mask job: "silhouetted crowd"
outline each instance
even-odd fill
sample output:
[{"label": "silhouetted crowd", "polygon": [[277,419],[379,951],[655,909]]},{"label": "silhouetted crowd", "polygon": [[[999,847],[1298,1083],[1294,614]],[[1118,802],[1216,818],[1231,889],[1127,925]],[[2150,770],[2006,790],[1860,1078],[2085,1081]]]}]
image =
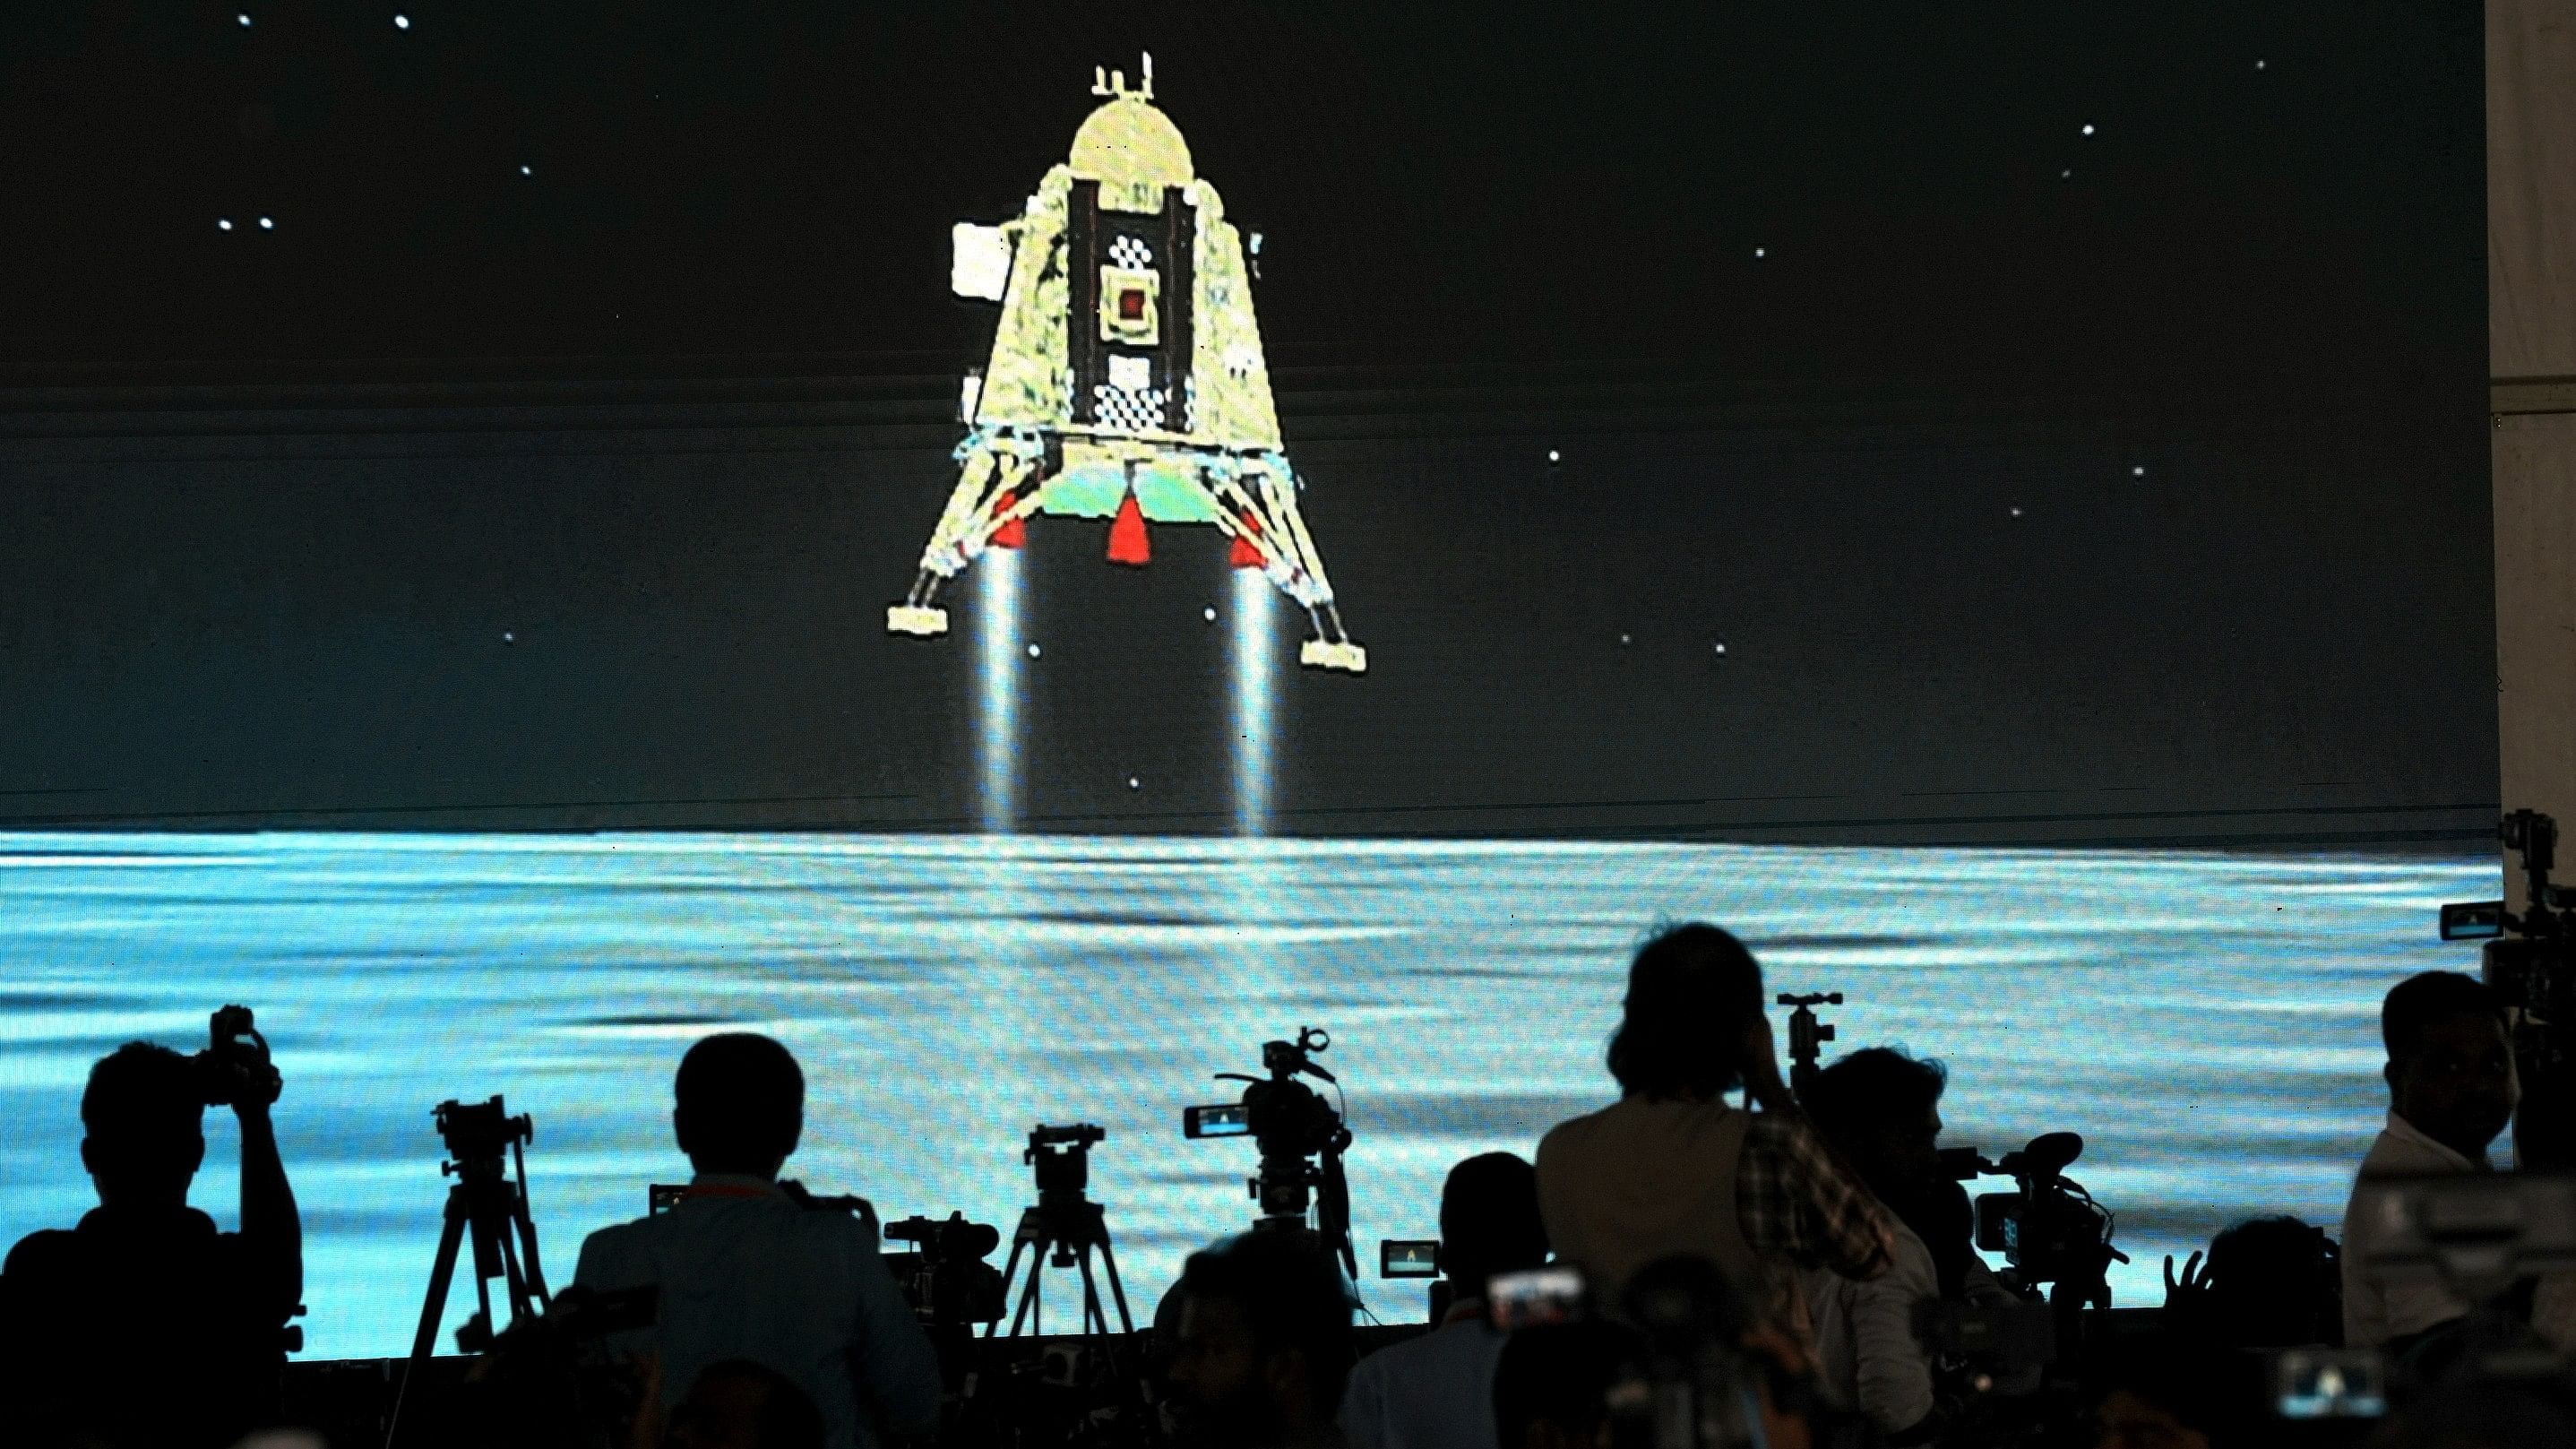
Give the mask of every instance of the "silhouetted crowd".
[{"label": "silhouetted crowd", "polygon": [[[1320,1235],[1291,1228],[1224,1239],[1190,1257],[1143,1342],[1136,1395],[1065,1428],[1057,1442],[1374,1449],[1609,1449],[1613,1446],[2086,1444],[2125,1449],[2331,1442],[2473,1449],[2576,1445],[2576,1277],[2537,1272],[2474,1302],[2441,1278],[2370,1270],[2362,1195],[2378,1182],[2494,1175],[2488,1152],[2515,1122],[2518,1090],[2505,1010],[2477,978],[2438,971],[2399,982],[2382,1004],[2389,1113],[2358,1174],[2344,1242],[2292,1217],[2245,1221],[2165,1271],[2166,1302],[2138,1331],[2113,1336],[2029,1273],[1989,1263],[1961,1167],[1939,1148],[1946,1069],[1887,1046],[1850,1051],[1791,1089],[1780,1071],[1759,964],[1728,932],[1696,923],[1664,932],[1637,951],[1607,1065],[1618,1099],[1548,1130],[1530,1158],[1490,1152],[1457,1163],[1441,1194],[1436,1322],[1400,1339],[1354,1325],[1355,1290]],[[873,1212],[821,1206],[780,1176],[801,1138],[805,1079],[788,1049],[758,1034],[701,1039],[677,1065],[673,1131],[695,1174],[674,1203],[588,1237],[566,1303],[650,1292],[651,1314],[585,1340],[579,1414],[539,1433],[438,1420],[405,1443],[577,1443],[629,1449],[856,1449],[907,1443],[1038,1443],[1024,1428],[958,1417],[976,1373],[948,1361],[885,1262]],[[284,1449],[323,1442],[282,1422],[281,1378],[303,1298],[300,1219],[269,1120],[276,1073],[134,1042],[96,1063],[82,1100],[82,1158],[100,1201],[74,1228],[26,1236],[0,1270],[0,1444],[40,1449]],[[227,1103],[242,1125],[240,1230],[226,1233],[188,1201],[209,1102]],[[2057,1334],[2045,1352],[2017,1352],[2014,1336],[2035,1323]],[[2056,1232],[2026,1208],[2018,1232]]]}]

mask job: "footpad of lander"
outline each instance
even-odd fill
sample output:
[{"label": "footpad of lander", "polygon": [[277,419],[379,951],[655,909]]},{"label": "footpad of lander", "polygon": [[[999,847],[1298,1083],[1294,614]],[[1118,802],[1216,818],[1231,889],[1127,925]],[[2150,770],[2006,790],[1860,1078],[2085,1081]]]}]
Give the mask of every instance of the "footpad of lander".
[{"label": "footpad of lander", "polygon": [[903,605],[888,607],[887,626],[889,633],[925,638],[935,638],[946,635],[949,627],[947,613],[943,608]]}]

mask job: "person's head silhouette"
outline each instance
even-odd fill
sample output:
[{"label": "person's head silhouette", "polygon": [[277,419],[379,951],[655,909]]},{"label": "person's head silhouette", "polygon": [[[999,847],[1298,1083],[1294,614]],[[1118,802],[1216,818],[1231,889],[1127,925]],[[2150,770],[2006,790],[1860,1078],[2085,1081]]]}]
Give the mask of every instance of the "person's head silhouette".
[{"label": "person's head silhouette", "polygon": [[99,1061],[92,1069],[81,1107],[86,1134],[80,1151],[103,1204],[112,1207],[175,1207],[185,1205],[189,1186],[205,1155],[203,1090],[189,1059],[166,1047],[134,1041]]},{"label": "person's head silhouette", "polygon": [[801,1132],[804,1080],[796,1061],[783,1045],[768,1037],[750,1033],[723,1033],[700,1040],[685,1055],[676,1073],[674,1124],[678,1143],[698,1172],[773,1177],[796,1146]]},{"label": "person's head silhouette", "polygon": [[1609,1046],[1607,1065],[1627,1096],[1664,1100],[1713,1100],[1747,1080],[1747,1031],[1762,1018],[1764,995],[1760,965],[1737,938],[1712,924],[1691,923],[1663,931],[1640,948],[1632,962],[1622,1021]]},{"label": "person's head silhouette", "polygon": [[1546,1262],[1549,1247],[1539,1205],[1535,1172],[1529,1163],[1514,1154],[1498,1152],[1469,1157],[1454,1166],[1446,1179],[1440,1205],[1441,1263],[1460,1302],[1483,1298],[1490,1277],[1537,1267]]}]

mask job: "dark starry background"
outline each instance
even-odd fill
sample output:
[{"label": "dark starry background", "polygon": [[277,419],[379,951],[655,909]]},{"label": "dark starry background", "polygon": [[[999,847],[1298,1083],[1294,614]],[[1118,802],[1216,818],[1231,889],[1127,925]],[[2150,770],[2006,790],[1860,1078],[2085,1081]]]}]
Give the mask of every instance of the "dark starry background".
[{"label": "dark starry background", "polygon": [[[973,817],[968,650],[888,639],[881,628],[952,478],[953,394],[993,315],[946,295],[948,226],[1014,212],[1089,108],[1091,67],[1156,53],[1159,95],[1237,220],[1267,236],[1257,299],[1312,525],[1373,673],[1285,680],[1279,828],[1306,833],[1700,833],[1751,839],[2434,842],[2476,834],[2496,778],[2484,377],[2480,41],[2475,7],[2379,3],[1939,14],[1918,6],[1162,6],[598,4],[69,5],[0,22],[0,823],[462,827],[955,825]],[[1043,829],[1220,830],[1227,819],[1218,543],[1167,529],[1142,575],[1102,565],[1096,524],[1035,530],[1026,818]]]}]

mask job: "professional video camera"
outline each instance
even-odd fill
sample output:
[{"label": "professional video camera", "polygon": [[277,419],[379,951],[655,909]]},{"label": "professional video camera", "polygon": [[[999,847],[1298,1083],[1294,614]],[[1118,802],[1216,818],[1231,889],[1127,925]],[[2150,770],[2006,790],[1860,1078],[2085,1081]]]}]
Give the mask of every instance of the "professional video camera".
[{"label": "professional video camera", "polygon": [[[2497,834],[2506,849],[2519,855],[2525,880],[2525,909],[2514,914],[2503,900],[2444,904],[2440,911],[2440,935],[2445,941],[2484,940],[2482,977],[2504,1000],[2510,1012],[2518,1073],[2524,1097],[2535,1106],[2517,1119],[2517,1143],[2524,1159],[2576,1164],[2576,897],[2550,880],[2558,831],[2554,818],[2526,808],[2503,815]],[[2534,1124],[2545,1124],[2540,1135],[2554,1140],[2531,1141]]]},{"label": "professional video camera", "polygon": [[280,1096],[282,1081],[263,1036],[257,1031],[250,1007],[227,1004],[210,1015],[210,1046],[188,1060],[203,1100],[209,1106],[230,1106],[242,1103],[272,1105]]},{"label": "professional video camera", "polygon": [[[1263,1044],[1264,1077],[1220,1071],[1215,1078],[1248,1083],[1238,1103],[1186,1107],[1183,1133],[1189,1138],[1253,1135],[1260,1152],[1258,1175],[1249,1181],[1250,1196],[1261,1206],[1255,1229],[1304,1229],[1311,1226],[1338,1255],[1347,1274],[1357,1281],[1355,1250],[1349,1228],[1349,1196],[1342,1158],[1354,1139],[1341,1114],[1316,1091],[1295,1079],[1302,1074],[1339,1086],[1336,1078],[1312,1059],[1331,1045],[1326,1031],[1302,1025],[1294,1041],[1273,1040]],[[1316,1221],[1307,1222],[1311,1202]]]},{"label": "professional video camera", "polygon": [[884,1260],[920,1320],[936,1329],[998,1321],[1007,1309],[1006,1283],[1001,1272],[985,1261],[1000,1245],[998,1228],[966,1220],[961,1212],[954,1212],[943,1222],[916,1215],[884,1226],[886,1240],[913,1244],[912,1251],[886,1254]]},{"label": "professional video camera", "polygon": [[2049,1302],[2108,1308],[2111,1299],[2105,1276],[2110,1263],[2130,1260],[2110,1243],[2115,1218],[2063,1171],[2081,1156],[2084,1140],[2075,1132],[2046,1133],[1997,1161],[1987,1161],[1973,1147],[1944,1150],[1940,1158],[1952,1177],[1962,1180],[1985,1174],[2013,1177],[2017,1191],[1979,1195],[1976,1201],[1976,1246],[1983,1251],[2003,1253],[2011,1267],[2007,1276],[2017,1291],[2034,1298],[2047,1285]]}]

